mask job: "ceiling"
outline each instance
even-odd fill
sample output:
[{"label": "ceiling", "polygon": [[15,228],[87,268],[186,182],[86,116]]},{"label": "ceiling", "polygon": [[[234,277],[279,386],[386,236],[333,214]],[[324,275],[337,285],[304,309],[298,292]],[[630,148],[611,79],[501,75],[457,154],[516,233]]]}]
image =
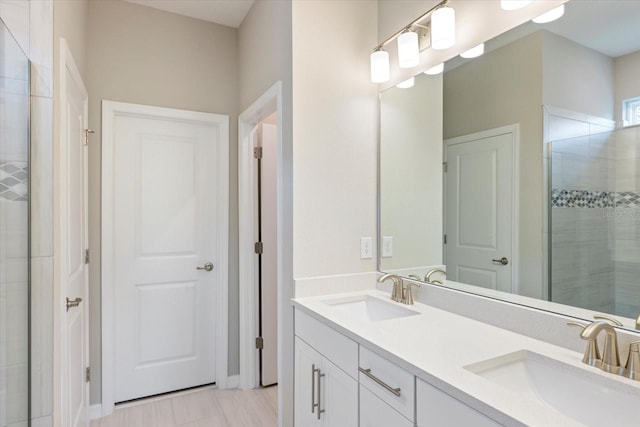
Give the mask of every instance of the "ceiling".
[{"label": "ceiling", "polygon": [[238,28],[244,19],[254,2],[254,0],[124,0],[129,2],[166,11],[223,25],[231,27]]}]

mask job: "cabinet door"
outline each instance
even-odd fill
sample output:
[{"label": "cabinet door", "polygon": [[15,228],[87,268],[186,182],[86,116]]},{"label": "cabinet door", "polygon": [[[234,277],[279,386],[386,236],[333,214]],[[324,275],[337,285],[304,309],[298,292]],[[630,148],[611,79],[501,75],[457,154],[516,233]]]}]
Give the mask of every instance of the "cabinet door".
[{"label": "cabinet door", "polygon": [[417,402],[417,427],[442,426],[463,426],[486,427],[497,427],[502,425],[483,414],[477,411],[422,380],[418,379],[416,392]]},{"label": "cabinet door", "polygon": [[360,385],[360,427],[413,427],[414,424],[366,388]]},{"label": "cabinet door", "polygon": [[358,382],[328,360],[323,358],[322,363],[322,374],[321,381],[322,395],[321,408],[324,412],[320,415],[323,421],[322,427],[357,427],[358,421]]},{"label": "cabinet door", "polygon": [[297,337],[295,339],[295,396],[294,419],[295,426],[300,427],[320,427],[321,421],[318,417],[318,409],[314,404],[318,403],[318,378],[319,374],[317,370],[321,370],[322,359],[319,353],[317,352]]}]

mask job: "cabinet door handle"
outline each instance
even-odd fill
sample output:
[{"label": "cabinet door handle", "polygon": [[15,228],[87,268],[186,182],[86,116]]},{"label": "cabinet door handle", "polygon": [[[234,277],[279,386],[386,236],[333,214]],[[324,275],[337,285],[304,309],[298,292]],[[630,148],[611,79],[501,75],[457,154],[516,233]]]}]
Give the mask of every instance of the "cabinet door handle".
[{"label": "cabinet door handle", "polygon": [[371,369],[365,369],[361,367],[358,367],[359,371],[364,374],[378,384],[396,396],[400,397],[401,395],[401,389],[399,388],[394,388],[390,386],[380,379],[371,373]]},{"label": "cabinet door handle", "polygon": [[318,376],[317,381],[317,393],[318,397],[317,402],[318,400],[317,407],[318,407],[317,418],[319,421],[321,418],[321,414],[325,412],[325,410],[321,408],[321,381],[320,379],[326,375],[321,373],[320,369],[317,369]]},{"label": "cabinet door handle", "polygon": [[315,372],[320,370],[315,368],[315,364],[312,364],[311,377],[312,380],[311,385],[311,404],[312,411],[311,409],[312,415],[315,411],[316,406],[318,406],[315,401],[315,391],[316,387],[315,382]]}]

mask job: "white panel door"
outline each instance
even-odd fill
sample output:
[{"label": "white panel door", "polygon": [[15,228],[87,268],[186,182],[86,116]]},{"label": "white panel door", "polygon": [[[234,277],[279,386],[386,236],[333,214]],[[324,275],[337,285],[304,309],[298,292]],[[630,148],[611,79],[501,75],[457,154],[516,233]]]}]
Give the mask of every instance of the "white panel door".
[{"label": "white panel door", "polygon": [[64,426],[88,426],[89,385],[85,371],[88,365],[88,266],[85,251],[88,247],[87,170],[87,147],[85,143],[85,132],[88,114],[87,105],[88,97],[65,43],[61,43],[61,61],[64,66],[64,75],[61,79],[63,91],[61,110],[61,135],[59,164],[60,192],[59,196],[60,228],[60,260],[61,294],[60,309],[64,313],[61,337],[62,357],[62,396],[63,408],[62,415]]},{"label": "white panel door", "polygon": [[261,169],[260,226],[261,234],[260,239],[263,244],[263,252],[260,264],[261,269],[260,278],[261,282],[260,291],[260,327],[263,340],[263,348],[260,352],[261,364],[261,386],[277,384],[277,345],[278,341],[277,332],[277,270],[277,125],[263,123],[261,127],[260,145],[262,149]]},{"label": "white panel door", "polygon": [[464,137],[464,142],[447,141],[446,203],[445,208],[447,242],[445,248],[447,279],[492,289],[512,292],[512,255],[513,163],[513,132],[503,132],[490,135],[491,131],[474,136]]},{"label": "white panel door", "polygon": [[321,416],[324,427],[356,427],[358,423],[358,384],[356,380],[325,358],[323,358],[322,362],[320,382],[322,399],[318,401],[320,410],[322,411]]},{"label": "white panel door", "polygon": [[[114,143],[114,237],[115,335],[115,402],[122,401],[215,382],[215,301],[217,281],[216,226],[217,157],[220,149],[220,127],[215,123],[204,123],[150,113],[142,115],[116,115],[113,123]],[[203,269],[208,263],[213,269]]]}]

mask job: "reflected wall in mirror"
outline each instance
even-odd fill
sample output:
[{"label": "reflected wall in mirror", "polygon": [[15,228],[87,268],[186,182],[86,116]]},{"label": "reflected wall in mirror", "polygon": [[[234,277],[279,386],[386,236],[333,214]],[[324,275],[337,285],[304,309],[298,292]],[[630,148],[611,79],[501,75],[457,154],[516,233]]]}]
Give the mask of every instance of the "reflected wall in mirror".
[{"label": "reflected wall in mirror", "polygon": [[[485,288],[633,318],[640,312],[640,285],[632,282],[640,271],[640,213],[634,213],[640,196],[640,149],[637,129],[623,127],[640,123],[640,8],[637,1],[597,1],[573,0],[567,3],[565,15],[558,21],[542,25],[529,22],[486,42],[485,55],[474,59],[454,58],[446,63],[441,94],[436,92],[403,94],[411,113],[400,122],[389,111],[400,111],[398,87],[381,93],[380,169],[380,270],[423,278],[428,268],[444,264],[449,280],[473,285],[478,293]],[[433,108],[420,119],[415,105],[431,104],[441,95],[443,123],[432,123]],[[393,236],[393,254],[385,257],[385,236]],[[411,169],[423,166],[400,180],[399,164]],[[405,144],[409,135],[423,135],[421,143]],[[433,196],[440,181],[444,188],[441,199]],[[441,223],[433,212],[443,212]],[[446,173],[437,163],[446,161]],[[442,140],[433,137],[441,128]],[[562,306],[554,304],[553,309],[562,311]]]},{"label": "reflected wall in mirror", "polygon": [[0,19],[0,426],[28,425],[29,419],[29,208],[29,61],[21,50],[4,23]]}]

